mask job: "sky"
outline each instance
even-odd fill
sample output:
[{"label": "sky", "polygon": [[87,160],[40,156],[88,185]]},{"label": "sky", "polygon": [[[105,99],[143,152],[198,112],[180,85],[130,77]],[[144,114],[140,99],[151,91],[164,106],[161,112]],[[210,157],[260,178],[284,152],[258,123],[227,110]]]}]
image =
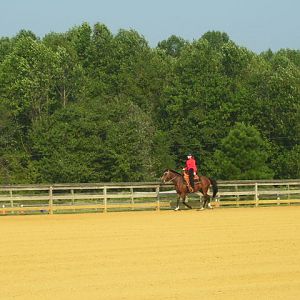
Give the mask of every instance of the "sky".
[{"label": "sky", "polygon": [[258,53],[268,50],[277,51],[282,48],[300,49],[300,0],[184,0],[180,1],[176,0],[106,0],[0,0],[0,37],[11,37],[17,34],[21,29],[30,30],[42,38],[48,33],[53,32],[62,33],[87,21],[92,27],[97,22],[105,24],[114,35],[121,29],[133,29],[145,37],[151,47],[155,47],[157,43],[168,38],[172,35],[178,36],[190,41],[198,39],[208,31],[217,31],[226,32],[233,41],[239,45]]}]

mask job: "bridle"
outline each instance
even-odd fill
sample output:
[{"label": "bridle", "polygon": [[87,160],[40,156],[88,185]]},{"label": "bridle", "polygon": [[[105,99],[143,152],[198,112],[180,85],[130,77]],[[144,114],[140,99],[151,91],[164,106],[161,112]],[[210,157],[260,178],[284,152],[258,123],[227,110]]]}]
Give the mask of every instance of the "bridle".
[{"label": "bridle", "polygon": [[[166,183],[165,179],[164,182],[165,184],[170,183],[178,176],[175,174],[174,174],[173,178],[169,179]],[[170,171],[167,172],[170,173]]]}]

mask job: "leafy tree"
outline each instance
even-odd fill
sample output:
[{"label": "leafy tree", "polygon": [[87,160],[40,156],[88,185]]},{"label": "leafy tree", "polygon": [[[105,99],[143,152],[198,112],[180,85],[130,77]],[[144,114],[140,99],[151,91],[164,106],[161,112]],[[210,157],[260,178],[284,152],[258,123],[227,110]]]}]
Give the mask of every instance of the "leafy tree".
[{"label": "leafy tree", "polygon": [[79,61],[76,49],[73,43],[68,38],[67,34],[62,34],[50,33],[43,38],[43,44],[52,50],[56,57],[56,61],[57,65],[56,72],[53,78],[54,80],[54,87],[53,98],[61,100],[57,103],[64,107],[66,106],[69,101],[74,101],[78,100],[83,96],[85,96],[87,88],[87,77],[86,72]]},{"label": "leafy tree", "polygon": [[280,49],[276,54],[276,56],[283,56],[287,58],[291,62],[298,68],[300,67],[300,50],[286,49]]},{"label": "leafy tree", "polygon": [[12,51],[13,44],[11,40],[7,37],[6,38],[2,37],[4,38],[0,38],[0,63],[2,63],[7,55]]},{"label": "leafy tree", "polygon": [[[198,40],[189,43],[175,34],[157,44],[157,48],[150,48],[146,39],[135,30],[121,30],[114,36],[104,24],[97,23],[92,26],[84,22],[64,33],[49,33],[41,40],[31,31],[22,30],[13,38],[0,38],[0,181],[8,183],[18,182],[123,181],[152,179],[159,176],[165,167],[182,167],[187,152],[193,152],[200,166],[200,173],[218,175],[222,178],[290,178],[299,176],[297,165],[300,135],[300,50],[282,49],[276,52],[269,50],[258,55],[234,43],[225,32],[209,31]],[[229,159],[238,156],[236,162]]]},{"label": "leafy tree", "polygon": [[[209,161],[211,160],[212,152],[217,143],[217,136],[224,131],[224,124],[215,122],[221,103],[227,98],[226,81],[222,74],[221,56],[216,51],[212,49],[207,40],[198,40],[187,46],[182,50],[181,54],[174,63],[174,73],[171,82],[165,87],[163,96],[166,100],[162,102],[161,109],[164,116],[163,123],[163,129],[167,132],[172,141],[172,150],[176,157],[179,165],[183,165],[182,164],[187,152],[192,152],[197,158],[201,160],[201,172],[205,173],[209,171]],[[205,160],[201,159],[205,156]]]},{"label": "leafy tree", "polygon": [[88,23],[84,22],[81,26],[76,26],[69,30],[66,35],[71,44],[74,48],[77,54],[79,61],[82,65],[83,67],[87,67],[89,64],[89,56],[91,44],[92,29]]},{"label": "leafy tree", "polygon": [[248,81],[249,85],[250,104],[246,110],[250,112],[252,107],[252,124],[256,124],[257,127],[264,136],[270,140],[282,146],[291,148],[295,145],[298,132],[298,127],[299,121],[298,112],[300,103],[299,100],[299,82],[300,75],[299,71],[286,57],[274,56],[270,63],[265,65],[263,69],[254,70],[252,78]]},{"label": "leafy tree", "polygon": [[92,97],[100,96],[110,94],[112,93],[112,82],[115,82],[115,65],[116,63],[113,58],[115,49],[113,45],[113,35],[105,25],[98,23],[96,23],[93,28],[90,44],[88,58],[88,66],[86,69],[86,74],[89,79],[87,82],[87,91],[91,98]]},{"label": "leafy tree", "polygon": [[207,40],[214,49],[219,50],[223,47],[222,46],[230,41],[230,39],[227,33],[218,31],[208,31],[200,38],[203,39]]},{"label": "leafy tree", "polygon": [[171,152],[170,154],[171,147],[171,143],[170,139],[166,133],[162,131],[158,130],[156,131],[155,131],[153,136],[153,140],[151,144],[151,152],[153,156],[152,160],[151,161],[152,164],[151,169],[153,170],[152,177],[151,179],[156,178],[157,178],[162,175],[162,171],[168,168],[174,169],[176,166],[175,160],[175,156]]},{"label": "leafy tree", "polygon": [[165,51],[166,53],[167,54],[173,57],[179,57],[182,49],[184,46],[188,44],[188,42],[182,38],[174,35],[172,35],[166,40],[164,40],[158,43],[157,48]]},{"label": "leafy tree", "polygon": [[300,144],[299,144],[295,146],[292,149],[286,153],[283,153],[287,155],[282,155],[280,156],[282,163],[283,169],[282,169],[280,174],[285,178],[290,178],[294,179],[300,177]]},{"label": "leafy tree", "polygon": [[58,47],[56,54],[57,61],[57,65],[55,77],[55,85],[58,96],[61,100],[62,106],[65,107],[70,100],[74,101],[82,95],[84,91],[85,78],[84,71],[82,67],[79,63],[74,53],[67,52],[66,48]]},{"label": "leafy tree", "polygon": [[43,44],[55,52],[57,51],[59,47],[62,47],[66,49],[66,51],[71,52],[73,51],[76,52],[74,46],[70,40],[70,39],[66,33],[58,33],[53,32],[46,34],[42,40]]},{"label": "leafy tree", "polygon": [[218,177],[224,179],[269,179],[273,177],[273,171],[267,166],[268,152],[268,146],[267,142],[263,140],[255,127],[246,125],[242,123],[237,123],[235,127],[229,132],[228,136],[222,139],[220,147],[215,153],[215,162],[218,173]]},{"label": "leafy tree", "polygon": [[30,159],[30,155],[27,150],[27,145],[24,145],[24,142],[22,138],[21,128],[16,122],[12,114],[4,103],[0,101],[0,113],[1,117],[0,122],[0,184],[4,184],[23,183],[29,182],[29,178],[27,175],[28,166]]},{"label": "leafy tree", "polygon": [[245,70],[251,61],[252,55],[247,49],[239,47],[232,42],[227,42],[229,43],[224,44],[221,49],[222,51],[222,63],[226,76],[231,77],[242,76]]},{"label": "leafy tree", "polygon": [[[123,99],[94,99],[91,101],[83,102],[82,106],[71,105],[64,109],[58,111],[52,116],[39,122],[35,123],[31,134],[33,154],[35,158],[33,174],[38,174],[35,180],[39,182],[72,182],[111,181],[135,181],[151,179],[155,172],[155,167],[162,164],[151,153],[153,143],[154,129],[149,118],[135,105]],[[167,157],[162,155],[161,159]]]},{"label": "leafy tree", "polygon": [[34,40],[29,37],[25,37],[19,39],[11,53],[5,59],[0,68],[0,91],[2,98],[23,125],[28,126],[34,120],[40,117],[44,113],[48,113],[54,100],[50,98],[54,83],[53,78],[57,69],[57,60],[54,53],[39,42]]},{"label": "leafy tree", "polygon": [[17,36],[13,37],[13,41],[16,42],[17,42],[21,39],[27,38],[37,41],[38,39],[38,38],[35,33],[30,30],[26,30],[22,29],[15,35]]},{"label": "leafy tree", "polygon": [[164,79],[168,74],[169,70],[164,60],[166,56],[160,52],[151,50],[145,39],[136,32],[132,30],[128,31],[121,30],[114,38],[113,43],[113,50],[112,63],[110,67],[113,71],[113,74],[111,75],[112,83],[110,94],[122,97],[128,99],[139,106],[144,111],[148,113],[152,116],[154,110],[159,104],[160,98],[164,84]]},{"label": "leafy tree", "polygon": [[275,173],[274,177],[277,178],[281,178],[292,179],[299,178],[300,172],[300,166],[299,162],[300,154],[300,148],[299,144],[295,146],[291,149],[289,150],[275,144],[274,147],[275,148],[272,154],[272,158],[270,164],[273,169]]}]

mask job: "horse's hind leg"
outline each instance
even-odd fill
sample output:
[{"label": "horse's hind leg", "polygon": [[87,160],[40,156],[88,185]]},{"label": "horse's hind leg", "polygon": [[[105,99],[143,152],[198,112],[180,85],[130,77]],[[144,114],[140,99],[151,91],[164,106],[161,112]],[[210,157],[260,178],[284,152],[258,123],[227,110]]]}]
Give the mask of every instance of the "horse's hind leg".
[{"label": "horse's hind leg", "polygon": [[213,209],[213,208],[210,203],[210,198],[208,195],[208,198],[207,201],[208,199],[207,204],[207,208],[212,209]]},{"label": "horse's hind leg", "polygon": [[210,201],[211,199],[209,195],[208,197],[208,201],[207,206],[209,209],[213,209],[213,207],[211,205]]},{"label": "horse's hind leg", "polygon": [[206,197],[204,196],[203,198],[202,205],[200,209],[200,210],[204,210],[205,209],[206,201]]},{"label": "horse's hind leg", "polygon": [[203,196],[204,200],[203,201],[202,208],[201,206],[200,210],[204,210],[206,207],[209,197],[207,194]]}]

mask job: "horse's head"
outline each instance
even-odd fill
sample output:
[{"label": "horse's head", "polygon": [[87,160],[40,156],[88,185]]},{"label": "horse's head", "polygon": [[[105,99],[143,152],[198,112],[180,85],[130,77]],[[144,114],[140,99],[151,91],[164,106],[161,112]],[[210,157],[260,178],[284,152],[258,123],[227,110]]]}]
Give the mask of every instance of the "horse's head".
[{"label": "horse's head", "polygon": [[177,177],[177,176],[176,172],[173,171],[169,169],[166,169],[163,174],[161,178],[161,181],[162,179],[163,183],[167,183],[170,182]]}]

